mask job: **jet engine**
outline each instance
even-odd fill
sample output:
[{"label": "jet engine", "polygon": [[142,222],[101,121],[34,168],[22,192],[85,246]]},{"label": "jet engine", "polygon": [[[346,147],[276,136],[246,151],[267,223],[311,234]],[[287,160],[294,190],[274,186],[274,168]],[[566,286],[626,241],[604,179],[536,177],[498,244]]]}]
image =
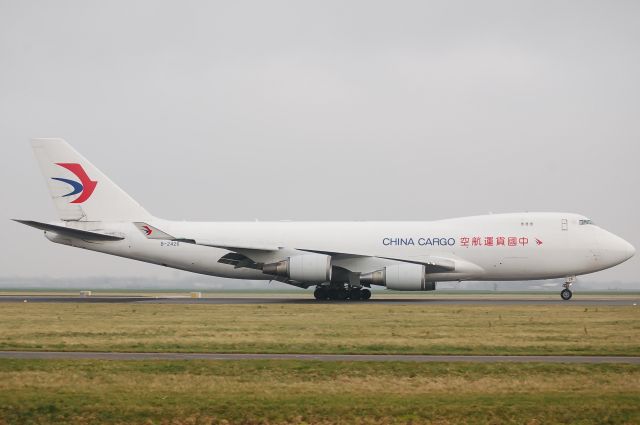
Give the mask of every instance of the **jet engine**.
[{"label": "jet engine", "polygon": [[331,273],[332,269],[331,262],[331,256],[320,254],[304,254],[302,255],[294,256],[278,262],[265,264],[262,269],[263,273],[276,276],[282,277],[300,282],[315,284],[327,282],[331,281]]},{"label": "jet engine", "polygon": [[362,274],[360,278],[360,283],[364,285],[376,285],[385,286],[389,289],[393,290],[410,291],[424,291],[435,290],[435,282],[430,282],[426,281],[426,271],[424,265],[412,264],[402,264],[398,265],[392,265],[373,272]]}]

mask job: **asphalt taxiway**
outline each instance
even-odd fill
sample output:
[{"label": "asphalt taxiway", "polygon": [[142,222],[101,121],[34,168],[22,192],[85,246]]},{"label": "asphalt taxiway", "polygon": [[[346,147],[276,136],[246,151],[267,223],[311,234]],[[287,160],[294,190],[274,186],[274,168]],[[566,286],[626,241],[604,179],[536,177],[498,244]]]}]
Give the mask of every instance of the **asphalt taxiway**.
[{"label": "asphalt taxiway", "polygon": [[564,301],[560,299],[543,299],[525,296],[492,298],[486,297],[455,297],[413,298],[387,297],[375,298],[365,301],[318,301],[310,297],[276,297],[270,296],[232,297],[228,296],[199,298],[155,296],[91,296],[83,297],[75,295],[0,295],[0,303],[15,303],[22,302],[45,303],[134,303],[157,304],[216,304],[220,305],[229,304],[233,305],[250,304],[332,304],[341,303],[352,304],[395,305],[440,305],[445,304],[468,305],[584,305],[621,306],[640,306],[640,296],[606,297],[586,296],[582,299],[578,296],[569,301]]},{"label": "asphalt taxiway", "polygon": [[363,354],[359,355],[341,354],[248,354],[226,353],[174,353],[122,352],[50,352],[28,351],[0,351],[0,359],[64,360],[285,360],[340,361],[373,361],[416,362],[453,362],[498,363],[502,362],[515,363],[526,363],[530,362],[547,363],[580,363],[584,364],[611,363],[640,364],[640,357],[606,356],[550,356],[468,355],[373,355]]}]

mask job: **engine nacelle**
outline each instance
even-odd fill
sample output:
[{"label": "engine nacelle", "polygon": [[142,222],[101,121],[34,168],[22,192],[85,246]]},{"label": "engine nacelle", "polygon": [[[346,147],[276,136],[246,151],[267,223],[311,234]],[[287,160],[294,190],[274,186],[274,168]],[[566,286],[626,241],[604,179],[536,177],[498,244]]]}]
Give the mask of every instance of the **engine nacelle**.
[{"label": "engine nacelle", "polygon": [[416,264],[390,265],[380,270],[360,275],[360,284],[385,286],[389,289],[403,291],[424,291],[435,290],[435,282],[427,282],[425,266]]},{"label": "engine nacelle", "polygon": [[327,282],[331,281],[331,272],[332,268],[331,261],[331,256],[322,254],[305,254],[294,256],[278,262],[263,265],[263,273],[276,276],[283,277],[300,282],[315,284]]}]

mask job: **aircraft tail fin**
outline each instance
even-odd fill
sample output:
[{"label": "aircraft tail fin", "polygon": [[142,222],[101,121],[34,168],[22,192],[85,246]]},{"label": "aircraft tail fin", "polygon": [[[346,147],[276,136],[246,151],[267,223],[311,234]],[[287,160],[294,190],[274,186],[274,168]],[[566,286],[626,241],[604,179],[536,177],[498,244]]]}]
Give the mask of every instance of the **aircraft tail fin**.
[{"label": "aircraft tail fin", "polygon": [[46,181],[56,209],[60,219],[66,221],[141,221],[153,218],[146,210],[91,163],[61,138],[32,139],[32,147]]}]

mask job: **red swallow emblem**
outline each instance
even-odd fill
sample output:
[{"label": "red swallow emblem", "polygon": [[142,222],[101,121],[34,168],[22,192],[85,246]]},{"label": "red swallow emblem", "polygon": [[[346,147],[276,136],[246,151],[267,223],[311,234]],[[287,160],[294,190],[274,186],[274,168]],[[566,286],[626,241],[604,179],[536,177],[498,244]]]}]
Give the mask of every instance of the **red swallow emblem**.
[{"label": "red swallow emblem", "polygon": [[77,163],[56,163],[57,165],[66,169],[75,175],[80,181],[77,181],[64,178],[52,177],[52,179],[69,184],[73,189],[72,191],[62,196],[65,197],[80,194],[77,198],[70,202],[78,204],[82,203],[89,199],[95,189],[98,182],[91,180],[81,165]]},{"label": "red swallow emblem", "polygon": [[542,245],[543,243],[540,239],[536,238],[535,239],[537,245]]}]

